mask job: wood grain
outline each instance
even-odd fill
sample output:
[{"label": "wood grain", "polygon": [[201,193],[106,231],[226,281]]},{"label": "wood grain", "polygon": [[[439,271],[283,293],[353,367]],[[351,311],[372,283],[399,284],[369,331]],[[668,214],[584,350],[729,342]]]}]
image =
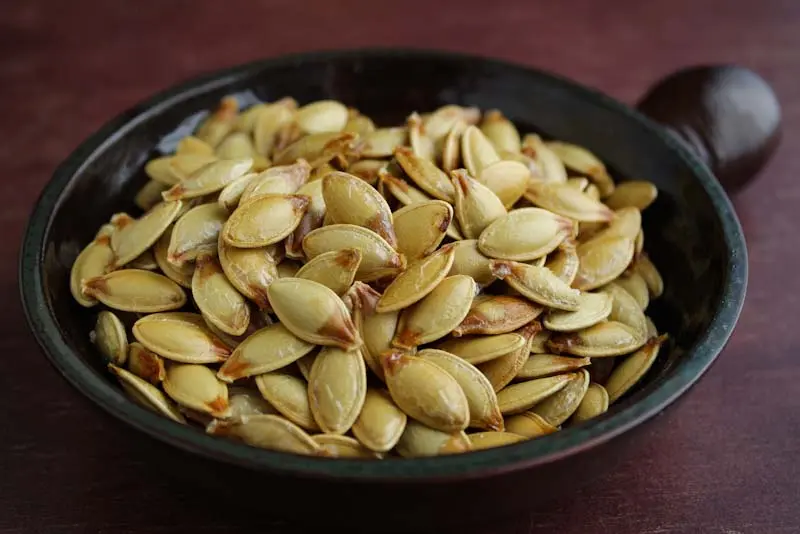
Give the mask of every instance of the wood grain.
[{"label": "wood grain", "polygon": [[[736,62],[755,69],[773,85],[784,107],[784,143],[762,177],[734,199],[749,243],[751,275],[746,307],[732,340],[712,370],[675,409],[667,411],[625,466],[575,494],[496,526],[490,532],[737,533],[787,533],[798,531],[800,399],[795,390],[800,377],[800,331],[796,319],[800,302],[798,211],[800,204],[800,85],[796,82],[800,66],[800,3],[791,0],[731,1],[668,0],[599,2],[454,1],[340,2],[89,1],[73,2],[5,0],[0,8],[0,165],[2,169],[0,299],[0,533],[57,532],[293,532],[292,526],[270,520],[268,501],[262,514],[216,507],[213,495],[202,495],[182,481],[166,478],[153,459],[165,455],[165,447],[104,416],[51,369],[27,331],[18,300],[16,255],[28,211],[56,165],[86,136],[123,109],[154,92],[195,74],[250,60],[300,50],[374,45],[438,47],[500,57],[551,70],[633,103],[655,79],[688,64]],[[257,491],[253,488],[232,488],[227,491]]]}]

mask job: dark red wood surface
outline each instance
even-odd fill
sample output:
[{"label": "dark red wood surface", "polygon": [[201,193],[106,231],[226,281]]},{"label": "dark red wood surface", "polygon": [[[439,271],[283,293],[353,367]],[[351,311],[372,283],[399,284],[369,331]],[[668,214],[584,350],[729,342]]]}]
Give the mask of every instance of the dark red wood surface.
[{"label": "dark red wood surface", "polygon": [[[567,1],[341,1],[337,2],[263,1],[54,1],[4,0],[0,5],[0,237],[0,533],[43,532],[292,532],[291,525],[271,523],[268,500],[259,514],[228,511],[151,467],[162,446],[108,418],[71,388],[48,364],[28,332],[18,300],[17,257],[23,227],[35,199],[56,165],[83,139],[111,117],[150,94],[198,73],[267,56],[310,49],[383,45],[436,47],[496,56],[554,71],[632,103],[659,77],[689,64],[736,62],[755,69],[773,85],[784,107],[784,143],[759,180],[734,198],[750,251],[750,281],[744,313],[729,345],[711,371],[680,405],[649,426],[647,439],[620,469],[547,507],[497,525],[495,532],[721,533],[787,533],[800,531],[800,396],[797,389],[800,378],[800,155],[800,2],[790,0],[733,1],[729,0]],[[487,507],[501,495],[486,495]]]}]

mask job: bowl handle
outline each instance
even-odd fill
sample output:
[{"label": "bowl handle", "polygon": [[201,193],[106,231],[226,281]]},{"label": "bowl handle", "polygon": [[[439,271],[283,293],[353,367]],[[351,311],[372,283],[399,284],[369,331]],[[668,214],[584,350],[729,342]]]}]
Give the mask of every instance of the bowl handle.
[{"label": "bowl handle", "polygon": [[692,67],[681,70],[664,78],[652,86],[637,105],[639,110],[664,126],[706,163],[729,194],[735,192],[755,177],[772,156],[779,142],[781,134],[781,109],[775,94],[766,81],[753,71],[743,67],[726,65]]}]

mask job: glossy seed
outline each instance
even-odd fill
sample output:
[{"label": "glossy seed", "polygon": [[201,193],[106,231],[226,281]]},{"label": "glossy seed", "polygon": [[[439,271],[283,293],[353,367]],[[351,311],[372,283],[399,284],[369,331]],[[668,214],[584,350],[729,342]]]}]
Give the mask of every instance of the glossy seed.
[{"label": "glossy seed", "polygon": [[483,295],[475,298],[469,312],[463,321],[453,330],[452,334],[457,337],[469,334],[502,334],[512,332],[536,319],[542,313],[543,308],[524,299],[518,297],[502,295]]},{"label": "glossy seed", "polygon": [[539,330],[534,336],[531,343],[530,352],[533,354],[543,354],[549,352],[546,346],[547,341],[548,341],[552,334],[549,330]]},{"label": "glossy seed", "polygon": [[296,193],[309,179],[311,168],[309,163],[302,159],[291,165],[285,165],[272,167],[260,173],[250,180],[242,194],[239,203],[241,205],[254,199],[267,194],[288,195]]},{"label": "glossy seed", "polygon": [[461,453],[471,451],[471,444],[468,437],[463,431],[449,432],[443,432],[432,428],[413,420],[409,420],[397,445],[396,450],[401,456],[410,458],[417,457],[426,457]]},{"label": "glossy seed", "polygon": [[158,266],[153,255],[153,250],[149,248],[126,265],[127,268],[134,269],[150,270],[151,271],[156,270]]},{"label": "glossy seed", "polygon": [[506,418],[506,431],[521,435],[530,439],[539,437],[553,433],[558,431],[558,428],[550,424],[537,414],[531,411],[528,411]]},{"label": "glossy seed", "polygon": [[409,134],[409,143],[414,154],[419,157],[431,161],[435,161],[436,157],[436,151],[434,141],[426,135],[422,120],[418,113],[414,112],[407,119],[407,126]]},{"label": "glossy seed", "polygon": [[577,275],[579,267],[579,258],[577,252],[577,248],[574,242],[570,240],[565,240],[559,247],[557,251],[548,255],[544,266],[548,269],[557,277],[567,284],[571,286]]},{"label": "glossy seed", "polygon": [[503,414],[514,414],[527,411],[541,401],[559,391],[567,385],[574,378],[574,373],[536,379],[510,385],[506,387],[497,394],[499,406]]},{"label": "glossy seed", "polygon": [[396,333],[399,317],[399,312],[378,313],[376,309],[380,294],[362,282],[356,282],[348,293],[352,293],[354,302],[352,315],[358,331],[364,342],[361,352],[367,364],[376,376],[384,381],[383,369],[380,360],[380,354],[391,349],[391,342]]},{"label": "glossy seed", "polygon": [[530,354],[526,361],[516,376],[517,379],[528,379],[539,378],[567,372],[575,371],[584,367],[589,366],[591,362],[589,358],[582,358],[549,354]]},{"label": "glossy seed", "polygon": [[478,238],[483,231],[494,221],[506,215],[507,211],[498,197],[489,189],[470,176],[464,170],[456,170],[451,173],[453,184],[455,188],[455,214],[461,230],[466,238],[471,239]]},{"label": "glossy seed", "polygon": [[163,384],[164,389],[168,396],[181,405],[217,417],[225,417],[229,415],[228,394],[227,386],[216,378],[214,371],[203,365],[173,363],[168,366]]},{"label": "glossy seed", "polygon": [[610,403],[613,403],[638,383],[652,366],[658,356],[659,350],[661,346],[666,340],[666,336],[651,338],[647,343],[634,353],[627,357],[615,367],[605,385],[608,395]]},{"label": "glossy seed", "polygon": [[195,136],[190,135],[182,138],[177,144],[175,151],[176,155],[192,154],[213,155],[214,153],[214,147],[213,147],[204,141]]},{"label": "glossy seed", "polygon": [[435,198],[452,203],[454,199],[454,191],[453,186],[448,176],[431,161],[416,155],[410,150],[404,147],[396,149],[394,154],[397,162],[416,185],[425,192]]},{"label": "glossy seed", "polygon": [[525,198],[534,205],[566,217],[583,222],[604,222],[612,220],[614,216],[614,212],[600,202],[568,185],[559,183],[531,180],[524,194]]},{"label": "glossy seed", "polygon": [[230,382],[242,378],[261,374],[277,370],[287,366],[314,350],[314,345],[303,340],[294,335],[282,324],[277,323],[265,327],[250,335],[240,344],[236,348],[219,370],[217,375],[222,381]]},{"label": "glossy seed", "polygon": [[197,206],[191,209],[179,218],[172,229],[167,258],[170,263],[177,267],[181,267],[185,262],[196,260],[199,256],[216,253],[219,234],[228,217],[228,212],[217,203],[210,203]]},{"label": "glossy seed", "polygon": [[357,225],[370,229],[383,238],[392,247],[396,246],[396,240],[392,222],[392,216],[391,211],[386,201],[375,189],[365,182],[350,174],[342,172],[333,172],[323,177],[323,196],[327,210],[327,214],[333,223]]},{"label": "glossy seed", "polygon": [[614,189],[614,182],[608,174],[604,164],[593,154],[584,148],[569,143],[552,141],[547,143],[548,148],[554,152],[562,161],[566,167],[585,175],[589,177],[597,186],[603,198],[607,197],[613,193]]},{"label": "glossy seed", "polygon": [[296,277],[314,281],[324,285],[334,291],[337,295],[341,296],[349,289],[353,282],[362,258],[360,250],[355,249],[345,249],[338,251],[333,251],[321,254],[315,257],[297,271]]},{"label": "glossy seed", "polygon": [[488,140],[492,143],[496,150],[501,151],[506,151],[515,153],[520,152],[521,146],[521,141],[519,133],[513,123],[509,120],[498,110],[489,110],[484,114],[482,123],[480,127],[481,131]]},{"label": "glossy seed", "polygon": [[439,200],[432,200],[406,206],[393,213],[394,228],[397,239],[397,250],[405,256],[410,263],[430,254],[440,245],[445,236],[453,217],[453,210],[449,203]]},{"label": "glossy seed", "polygon": [[432,200],[431,197],[419,189],[411,185],[406,181],[391,174],[385,169],[381,169],[378,174],[378,187],[379,191],[383,188],[387,189],[392,196],[405,206]]},{"label": "glossy seed", "polygon": [[154,246],[153,250],[154,258],[159,268],[162,272],[166,276],[183,287],[191,290],[191,283],[194,271],[194,264],[189,262],[184,263],[182,266],[178,267],[168,260],[169,252],[168,253],[173,228],[169,227],[159,239]]},{"label": "glossy seed", "polygon": [[418,357],[428,360],[437,365],[448,373],[457,381],[464,393],[469,407],[470,427],[501,431],[503,430],[503,419],[498,406],[495,391],[486,377],[475,367],[467,361],[448,352],[436,349],[425,349],[417,353]]},{"label": "glossy seed", "polygon": [[138,219],[125,219],[125,223],[118,224],[117,231],[111,235],[111,247],[115,254],[114,267],[118,268],[130,262],[152,246],[166,230],[179,214],[182,207],[182,201],[161,202]]},{"label": "glossy seed", "polygon": [[408,136],[407,128],[403,127],[393,127],[391,128],[380,128],[364,135],[360,153],[362,157],[369,158],[382,158],[392,156],[397,148],[406,144]]},{"label": "glossy seed", "polygon": [[113,267],[115,255],[111,248],[109,235],[101,235],[84,248],[73,263],[70,274],[70,290],[73,297],[79,304],[85,307],[90,307],[95,305],[99,302],[95,299],[83,294],[82,285],[84,281],[105,275]]},{"label": "glossy seed", "polygon": [[467,435],[472,445],[471,451],[484,450],[492,448],[515,444],[526,440],[527,438],[523,436],[506,431],[487,431]]},{"label": "glossy seed", "polygon": [[476,284],[471,277],[463,275],[455,275],[444,279],[433,291],[420,301],[402,312],[397,332],[392,342],[393,345],[402,348],[410,348],[437,340],[449,333],[461,322],[469,311],[476,288]]},{"label": "glossy seed", "polygon": [[464,165],[469,173],[474,176],[479,176],[483,170],[501,160],[492,142],[475,126],[470,126],[466,128],[461,137],[461,154]]},{"label": "glossy seed", "polygon": [[644,342],[648,337],[647,333],[648,329],[647,321],[643,311],[639,303],[632,295],[616,282],[613,282],[604,287],[603,291],[609,294],[612,298],[612,307],[609,317],[610,320],[619,322],[627,326]]},{"label": "glossy seed", "polygon": [[545,317],[543,323],[546,328],[552,331],[567,332],[575,331],[587,328],[606,319],[611,312],[613,300],[608,294],[601,292],[599,293],[581,293],[579,297],[579,308],[574,311],[550,310]]},{"label": "glossy seed", "polygon": [[229,282],[243,295],[253,301],[263,310],[268,306],[267,289],[274,279],[278,278],[278,270],[274,260],[270,254],[268,247],[256,248],[238,248],[228,245],[220,235],[218,245],[219,262]]},{"label": "glossy seed", "polygon": [[458,382],[447,372],[429,360],[400,351],[391,351],[380,355],[388,389],[393,400],[401,410],[411,417],[434,429],[444,432],[454,432],[465,429],[469,422],[470,416],[467,398]]},{"label": "glossy seed", "polygon": [[614,283],[620,286],[624,289],[635,299],[639,306],[643,311],[647,309],[650,295],[648,286],[643,277],[634,270],[625,273],[616,279]]},{"label": "glossy seed", "polygon": [[214,162],[219,161],[217,157],[213,155],[189,153],[191,154],[174,155],[169,161],[170,170],[174,179],[172,183],[163,182],[165,185],[174,186],[187,179],[201,169]]},{"label": "glossy seed", "polygon": [[559,426],[565,422],[577,409],[586,394],[590,380],[588,371],[583,369],[572,374],[572,378],[562,389],[535,405],[531,410],[536,413],[553,426]]},{"label": "glossy seed", "polygon": [[373,186],[377,185],[380,170],[386,166],[387,162],[383,160],[371,159],[363,159],[354,163],[347,168],[347,172],[355,176]]},{"label": "glossy seed", "polygon": [[326,213],[326,208],[323,195],[321,179],[304,184],[298,191],[298,195],[302,195],[309,198],[309,204],[307,209],[300,222],[292,234],[287,237],[285,245],[286,254],[289,258],[304,259],[303,242],[305,236],[314,230],[321,227]]},{"label": "glossy seed", "polygon": [[[144,169],[145,174],[153,181],[165,186],[169,187],[179,182],[183,177],[173,170],[172,161],[174,156],[162,156],[150,160],[145,164]],[[206,163],[212,162],[215,158],[209,155]]]},{"label": "glossy seed", "polygon": [[169,360],[185,363],[213,363],[223,361],[229,356],[230,351],[224,343],[209,331],[202,318],[199,314],[179,312],[161,313],[148,315],[136,321],[132,329],[133,335],[144,347]]},{"label": "glossy seed", "polygon": [[126,370],[112,364],[108,364],[109,371],[116,376],[124,390],[130,395],[135,402],[145,408],[179,423],[186,423],[185,419],[175,406],[170,402],[158,388],[141,378]]},{"label": "glossy seed", "polygon": [[445,246],[432,254],[413,263],[406,270],[399,274],[385,290],[377,305],[377,312],[382,313],[401,310],[408,307],[422,299],[432,292],[447,275],[452,265],[455,251],[452,246]]},{"label": "glossy seed", "polygon": [[653,183],[645,181],[627,181],[619,184],[615,187],[614,192],[604,201],[610,208],[616,210],[626,207],[633,207],[643,211],[653,203],[657,197],[658,191],[656,187]]},{"label": "glossy seed", "polygon": [[130,372],[154,385],[158,385],[166,376],[164,361],[160,356],[144,347],[140,342],[131,342],[128,348],[127,368]]},{"label": "glossy seed", "polygon": [[386,452],[394,448],[404,431],[407,423],[407,415],[397,407],[386,390],[369,388],[366,393],[364,402],[361,412],[352,427],[353,434],[364,447],[377,452]]},{"label": "glossy seed", "polygon": [[504,280],[514,289],[527,298],[542,305],[561,310],[574,311],[580,308],[580,292],[570,287],[546,268],[505,260],[493,260],[490,265],[492,273],[495,277]]},{"label": "glossy seed", "polygon": [[103,310],[99,313],[95,325],[94,330],[90,333],[90,338],[107,362],[120,366],[124,365],[127,359],[128,353],[128,342],[125,327],[118,317],[111,312]]},{"label": "glossy seed", "polygon": [[517,161],[507,160],[502,160],[494,163],[483,169],[477,177],[477,180],[496,194],[506,208],[509,209],[520,200],[527,189],[528,184],[531,177],[531,172],[525,165]]},{"label": "glossy seed", "polygon": [[161,193],[168,187],[154,180],[149,180],[136,194],[134,197],[134,204],[145,212],[151,209],[160,202],[162,201],[162,197]]},{"label": "glossy seed", "polygon": [[212,256],[205,255],[198,258],[192,282],[192,294],[195,303],[205,317],[218,328],[228,334],[235,336],[243,334],[249,325],[250,319],[250,308],[244,298],[231,283],[225,275],[217,259]]},{"label": "glossy seed", "polygon": [[457,241],[453,245],[455,252],[454,261],[449,274],[450,276],[457,275],[466,275],[472,277],[476,283],[483,287],[494,281],[494,277],[491,271],[491,259],[483,255],[478,248],[478,241],[474,239]]},{"label": "glossy seed", "polygon": [[232,129],[237,119],[239,106],[236,97],[228,96],[221,99],[216,109],[211,112],[200,125],[194,135],[199,139],[207,143],[212,147],[216,147]]},{"label": "glossy seed", "polygon": [[612,281],[624,272],[631,262],[634,252],[634,241],[626,237],[613,237],[593,239],[578,245],[577,252],[579,259],[579,266],[578,273],[573,284],[576,288],[587,291],[600,287]]},{"label": "glossy seed", "polygon": [[309,162],[326,155],[338,153],[348,149],[354,138],[353,134],[345,133],[326,132],[307,135],[296,140],[275,154],[272,162],[276,165],[288,165],[302,158]]},{"label": "glossy seed", "polygon": [[582,192],[585,192],[590,184],[589,180],[584,177],[571,177],[566,180],[565,186],[566,185],[575,189]]},{"label": "glossy seed", "polygon": [[303,241],[303,248],[306,255],[310,260],[325,252],[350,248],[359,250],[363,256],[356,275],[357,280],[368,282],[387,276],[395,275],[405,267],[405,258],[394,250],[386,241],[373,231],[362,227],[348,224],[335,224],[317,229],[307,234]]},{"label": "glossy seed", "polygon": [[230,436],[235,437],[247,444],[256,447],[290,453],[308,455],[320,455],[322,448],[306,432],[293,423],[281,416],[269,414],[262,415],[248,415],[236,420],[226,421],[216,420],[209,424],[206,430],[209,434],[217,436]]},{"label": "glossy seed", "polygon": [[268,288],[269,299],[273,309],[283,325],[299,338],[314,344],[336,346],[346,350],[352,350],[361,346],[361,340],[342,300],[329,288],[316,282],[299,278],[281,278],[274,281]]},{"label": "glossy seed", "polygon": [[339,132],[343,130],[348,120],[348,108],[339,102],[331,100],[320,100],[306,105],[298,109],[296,113],[295,120],[301,129],[305,132],[310,134],[326,132]]},{"label": "glossy seed", "polygon": [[591,238],[596,239],[616,237],[625,237],[634,240],[642,229],[641,222],[641,213],[637,208],[627,207],[616,211],[614,219],[609,223],[608,227],[594,234]]},{"label": "glossy seed", "polygon": [[645,282],[652,297],[657,298],[663,294],[664,288],[664,282],[660,273],[645,252],[638,255],[633,265],[633,270],[640,275]]},{"label": "glossy seed", "polygon": [[468,125],[477,123],[480,117],[480,110],[476,108],[472,107],[467,108],[455,105],[446,105],[439,108],[424,119],[423,123],[426,133],[435,141],[445,136],[457,122],[462,122]]},{"label": "glossy seed", "polygon": [[279,132],[286,126],[293,123],[295,103],[292,99],[286,99],[267,105],[259,110],[253,121],[253,137],[255,147],[258,153],[264,156],[272,156],[275,148],[278,142]]},{"label": "glossy seed", "polygon": [[578,332],[557,334],[553,335],[548,341],[548,347],[557,354],[565,353],[596,358],[602,357],[617,356],[629,353],[641,347],[644,343],[642,336],[626,325],[616,321],[609,321],[600,323],[589,328]]},{"label": "glossy seed", "polygon": [[261,156],[257,154],[250,135],[240,132],[232,132],[215,148],[215,156],[221,159],[227,159],[231,160],[236,159],[253,158],[254,162],[253,166],[255,167],[257,159]]},{"label": "glossy seed", "polygon": [[541,331],[541,325],[538,321],[534,321],[515,332],[524,338],[524,344],[517,350],[489,361],[478,366],[479,370],[487,377],[495,392],[498,392],[508,385],[518,374],[529,358],[531,344],[537,332]]},{"label": "glossy seed", "polygon": [[351,109],[350,115],[343,131],[363,136],[372,132],[376,129],[374,122],[367,116],[356,113],[352,113]]},{"label": "glossy seed", "polygon": [[479,249],[485,255],[493,258],[520,261],[530,261],[549,254],[572,234],[573,224],[571,220],[540,208],[521,208],[512,211],[491,223],[480,235],[478,242]]},{"label": "glossy seed", "polygon": [[542,180],[546,182],[563,183],[567,182],[567,173],[564,164],[560,159],[541,139],[538,135],[532,134],[528,134],[523,138],[522,145],[522,153],[527,156],[533,159],[539,169]]},{"label": "glossy seed", "polygon": [[461,156],[461,137],[468,124],[459,120],[453,124],[451,128],[447,133],[442,144],[441,157],[441,168],[446,172],[451,172],[459,167]]},{"label": "glossy seed", "polygon": [[320,427],[314,419],[308,397],[308,384],[304,379],[282,371],[275,371],[260,374],[255,378],[255,382],[263,398],[277,411],[293,423],[306,430],[313,431],[318,431]]},{"label": "glossy seed", "polygon": [[231,215],[222,229],[222,235],[226,242],[233,246],[243,248],[257,248],[279,242],[293,232],[300,222],[309,204],[309,198],[301,195],[286,195],[268,194],[259,197],[238,207]]},{"label": "glossy seed", "polygon": [[510,333],[490,336],[471,336],[449,339],[437,345],[438,349],[446,351],[456,355],[473,364],[479,364],[513,352],[521,348],[525,343],[525,338],[517,333]]},{"label": "glossy seed", "polygon": [[315,442],[321,446],[325,456],[336,458],[380,459],[382,455],[372,451],[360,444],[357,440],[352,437],[334,434],[318,434],[311,437]]},{"label": "glossy seed", "polygon": [[608,410],[609,402],[609,395],[607,391],[602,385],[595,383],[590,383],[585,395],[571,419],[571,423],[579,423],[600,416]]},{"label": "glossy seed", "polygon": [[240,419],[245,416],[268,414],[278,414],[278,411],[263,398],[258,391],[241,387],[229,387],[229,393],[230,419]]},{"label": "glossy seed", "polygon": [[326,347],[317,356],[312,367],[308,388],[308,396],[312,413],[316,422],[324,432],[334,434],[345,434],[354,423],[360,412],[364,403],[367,387],[367,380],[365,363],[359,351],[348,352],[336,347]]},{"label": "glossy seed", "polygon": [[162,196],[166,200],[172,200],[193,198],[220,191],[228,184],[247,173],[253,165],[253,158],[243,158],[234,160],[220,160],[212,162],[199,169],[183,180],[164,192]]},{"label": "glossy seed", "polygon": [[144,313],[150,313],[178,309],[186,303],[186,295],[181,287],[165,276],[144,270],[124,269],[82,281],[82,294],[95,299],[115,310]]}]

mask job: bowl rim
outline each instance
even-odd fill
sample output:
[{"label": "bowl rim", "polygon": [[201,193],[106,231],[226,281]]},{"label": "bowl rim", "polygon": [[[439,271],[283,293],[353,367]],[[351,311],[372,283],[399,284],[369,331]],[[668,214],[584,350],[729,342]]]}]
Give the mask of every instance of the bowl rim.
[{"label": "bowl rim", "polygon": [[[553,462],[605,443],[653,417],[673,402],[700,378],[714,361],[729,339],[742,307],[746,290],[748,263],[744,235],[729,199],[708,168],[662,127],[628,106],[604,94],[557,75],[528,66],[494,58],[448,51],[416,48],[371,48],[304,52],[254,61],[205,74],[174,85],[135,105],[112,119],[79,145],[56,169],[33,208],[23,239],[19,264],[19,280],[22,303],[30,329],[50,362],[75,388],[113,416],[157,439],[198,455],[251,469],[308,478],[360,481],[424,482],[428,483],[470,479],[515,471]],[[60,204],[73,176],[83,168],[95,153],[101,151],[141,121],[185,99],[231,84],[256,72],[274,67],[338,58],[377,59],[392,57],[477,62],[544,78],[583,99],[588,99],[637,123],[662,142],[691,169],[710,199],[720,223],[729,255],[729,268],[724,277],[720,302],[709,327],[686,353],[692,359],[677,366],[671,374],[641,399],[610,416],[559,432],[545,438],[463,455],[381,461],[315,458],[259,449],[228,440],[221,440],[154,414],[130,401],[108,380],[102,380],[67,346],[45,293],[43,279],[44,246],[52,224],[51,215]]]}]

